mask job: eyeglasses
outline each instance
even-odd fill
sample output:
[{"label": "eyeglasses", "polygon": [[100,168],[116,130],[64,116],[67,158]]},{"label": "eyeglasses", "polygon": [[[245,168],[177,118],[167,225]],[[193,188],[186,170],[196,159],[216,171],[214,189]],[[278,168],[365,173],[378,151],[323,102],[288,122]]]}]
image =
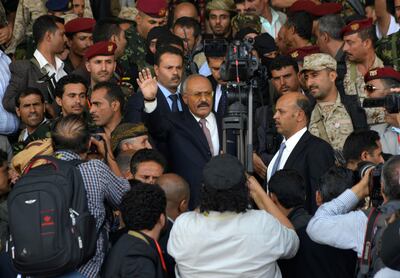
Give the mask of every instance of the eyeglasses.
[{"label": "eyeglasses", "polygon": [[213,96],[213,92],[212,91],[210,92],[204,92],[190,93],[186,93],[189,95],[195,98],[199,99],[203,97],[206,98],[211,98]]},{"label": "eyeglasses", "polygon": [[377,90],[384,90],[384,88],[378,88],[372,85],[368,84],[367,83],[364,87],[364,90],[368,91],[366,92],[371,92],[371,93]]}]

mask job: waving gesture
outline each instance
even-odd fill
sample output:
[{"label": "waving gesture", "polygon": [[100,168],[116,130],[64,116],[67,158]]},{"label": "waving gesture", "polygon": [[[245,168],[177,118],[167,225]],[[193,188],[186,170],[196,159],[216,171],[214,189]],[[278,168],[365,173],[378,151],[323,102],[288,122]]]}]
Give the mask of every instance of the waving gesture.
[{"label": "waving gesture", "polygon": [[137,82],[141,90],[144,97],[145,101],[151,101],[155,99],[156,97],[158,87],[156,77],[152,77],[150,70],[147,68],[138,73],[139,77],[138,79],[137,77]]}]

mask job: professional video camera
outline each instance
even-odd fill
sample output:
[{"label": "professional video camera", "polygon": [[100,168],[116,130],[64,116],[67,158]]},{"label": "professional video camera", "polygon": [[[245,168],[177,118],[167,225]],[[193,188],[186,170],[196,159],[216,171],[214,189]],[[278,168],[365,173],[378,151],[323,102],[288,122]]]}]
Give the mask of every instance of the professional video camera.
[{"label": "professional video camera", "polygon": [[383,202],[383,198],[381,192],[381,177],[383,165],[382,163],[377,165],[373,163],[365,161],[358,163],[358,167],[356,171],[357,179],[362,179],[365,175],[368,169],[373,168],[370,175],[369,184],[369,191],[370,203],[373,207],[377,207],[381,205]]},{"label": "professional video camera", "polygon": [[400,94],[391,94],[381,98],[368,98],[364,99],[363,103],[363,107],[365,108],[378,107],[384,107],[389,114],[393,114],[398,113],[400,112]]}]

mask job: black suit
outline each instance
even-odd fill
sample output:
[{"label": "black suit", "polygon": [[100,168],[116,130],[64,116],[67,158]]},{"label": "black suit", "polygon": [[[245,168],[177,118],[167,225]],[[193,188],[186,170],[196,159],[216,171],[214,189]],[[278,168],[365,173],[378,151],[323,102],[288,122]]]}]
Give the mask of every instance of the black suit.
[{"label": "black suit", "polygon": [[316,201],[315,199],[317,186],[320,178],[328,169],[334,165],[334,152],[331,146],[325,141],[317,137],[306,131],[290,154],[283,168],[286,169],[296,169],[303,177],[306,184],[306,200],[305,207],[309,212],[310,214],[314,214],[317,208]]},{"label": "black suit", "polygon": [[[200,186],[202,181],[202,172],[205,165],[211,158],[212,156],[207,140],[199,124],[187,108],[182,112],[165,114],[164,116],[160,116],[160,112],[156,110],[150,114],[146,123],[152,136],[158,141],[166,144],[168,151],[168,161],[171,172],[175,173],[183,177],[190,184],[190,199],[189,208],[194,209],[199,203]],[[220,149],[221,147],[221,131],[218,118],[217,121],[219,135]]]}]

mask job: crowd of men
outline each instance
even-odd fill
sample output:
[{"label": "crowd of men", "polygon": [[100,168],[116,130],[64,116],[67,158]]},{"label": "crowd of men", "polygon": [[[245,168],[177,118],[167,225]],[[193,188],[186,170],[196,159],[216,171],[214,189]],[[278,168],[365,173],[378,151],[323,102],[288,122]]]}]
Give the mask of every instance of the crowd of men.
[{"label": "crowd of men", "polygon": [[[14,252],[7,247],[11,238],[7,200],[15,185],[34,167],[44,167],[33,158],[39,155],[53,156],[64,161],[81,161],[77,166],[86,192],[88,209],[96,222],[96,245],[94,255],[79,266],[55,277],[356,277],[400,277],[400,13],[400,0],[83,0],[0,0],[0,277],[15,277],[25,273],[20,265],[13,265]],[[250,85],[254,94],[251,114],[252,124],[244,123],[244,130],[252,125],[253,150],[246,150],[254,172],[247,173],[239,154],[241,149],[238,130],[229,126],[226,119],[236,115],[238,87],[249,93]],[[245,58],[257,62],[257,68],[245,81],[225,76],[229,65],[238,71],[239,62],[228,55],[234,42],[247,48]]]}]

